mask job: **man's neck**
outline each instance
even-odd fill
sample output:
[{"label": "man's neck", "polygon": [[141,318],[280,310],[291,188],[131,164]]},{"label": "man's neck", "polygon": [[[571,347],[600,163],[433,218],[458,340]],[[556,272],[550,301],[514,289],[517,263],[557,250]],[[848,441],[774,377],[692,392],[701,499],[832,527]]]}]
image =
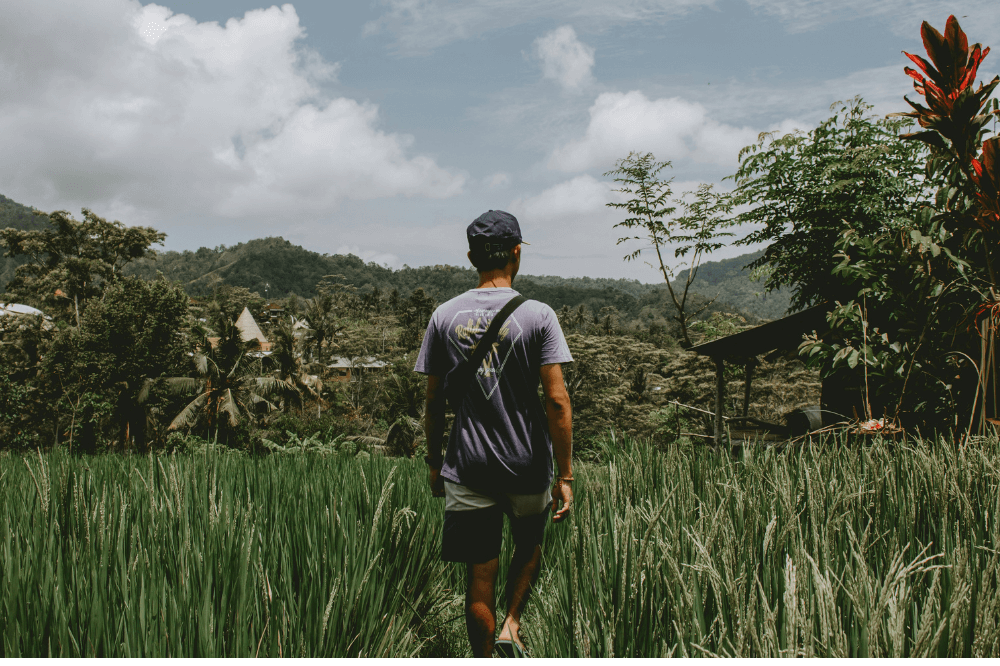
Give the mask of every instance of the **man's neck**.
[{"label": "man's neck", "polygon": [[513,278],[509,271],[505,270],[486,271],[479,273],[479,284],[476,289],[489,288],[512,288],[512,284]]}]

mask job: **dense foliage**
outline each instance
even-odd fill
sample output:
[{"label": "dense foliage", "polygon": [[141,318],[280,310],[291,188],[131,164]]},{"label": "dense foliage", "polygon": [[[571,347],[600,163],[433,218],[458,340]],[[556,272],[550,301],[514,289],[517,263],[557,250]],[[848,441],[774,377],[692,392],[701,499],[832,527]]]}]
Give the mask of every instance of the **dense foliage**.
[{"label": "dense foliage", "polygon": [[[923,73],[905,68],[929,106],[908,101],[915,111],[896,115],[917,120],[924,131],[889,136],[894,120],[874,121],[848,114],[859,135],[872,132],[873,155],[876,171],[850,186],[858,207],[856,216],[822,223],[827,236],[811,246],[808,236],[800,239],[810,254],[779,256],[775,264],[806,272],[822,260],[838,262],[830,277],[821,272],[801,280],[797,300],[829,298],[831,332],[802,346],[828,378],[840,384],[841,394],[854,394],[839,410],[853,409],[864,418],[886,416],[893,425],[958,433],[985,429],[988,418],[996,418],[996,363],[993,350],[997,319],[992,315],[980,326],[979,314],[996,312],[997,248],[1000,243],[1000,218],[993,211],[1000,210],[993,185],[1000,177],[993,153],[999,139],[983,140],[996,101],[989,98],[1000,79],[974,87],[977,69],[989,50],[971,46],[953,15],[943,36],[925,21],[921,32],[930,60],[907,54]],[[770,168],[767,182],[783,182],[802,174],[797,161]],[[795,243],[796,231],[782,235],[779,242]],[[823,196],[821,202],[838,201],[837,197]],[[757,210],[772,210],[769,203]]]},{"label": "dense foliage", "polygon": [[831,274],[838,263],[833,248],[847,229],[865,237],[899,225],[898,219],[911,216],[934,198],[934,184],[923,178],[925,149],[921,145],[900,140],[897,135],[909,122],[870,116],[871,106],[857,98],[849,103],[833,105],[837,112],[808,133],[798,132],[781,136],[767,134],[741,152],[741,165],[735,175],[737,201],[750,207],[736,216],[736,221],[753,229],[740,243],[747,244],[768,243],[766,250],[751,265],[766,270],[766,288],[790,287],[793,291],[792,309],[850,298],[856,293]]}]

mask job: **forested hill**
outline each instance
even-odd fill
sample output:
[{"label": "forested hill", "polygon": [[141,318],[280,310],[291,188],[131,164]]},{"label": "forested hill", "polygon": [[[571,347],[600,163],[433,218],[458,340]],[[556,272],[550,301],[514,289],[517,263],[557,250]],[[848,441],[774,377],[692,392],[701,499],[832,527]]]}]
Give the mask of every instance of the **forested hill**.
[{"label": "forested hill", "polygon": [[[266,238],[249,241],[231,247],[201,248],[197,251],[166,252],[153,259],[138,260],[128,268],[132,273],[151,280],[159,272],[169,279],[179,281],[190,295],[206,296],[218,285],[242,286],[272,298],[281,298],[293,293],[306,298],[315,297],[317,284],[327,275],[343,276],[332,281],[354,285],[361,293],[377,288],[385,292],[396,290],[405,297],[419,287],[440,303],[476,286],[477,275],[472,268],[441,265],[394,270],[372,263],[366,263],[354,255],[326,255],[310,251],[280,238]],[[571,279],[558,284],[539,284],[530,276],[520,276],[516,287],[528,297],[543,301],[557,310],[564,305],[574,307],[584,303],[593,313],[611,305],[631,318],[639,312],[638,299],[627,292],[607,284],[578,286]]]},{"label": "forested hill", "polygon": [[[32,208],[20,204],[0,194],[0,229],[11,227],[23,230],[39,230],[48,227],[47,218],[35,215]],[[0,252],[0,294],[6,285],[13,277],[16,266],[23,264],[25,260],[21,258],[17,260],[5,257]]]},{"label": "forested hill", "polygon": [[[271,298],[282,298],[292,293],[307,298],[315,296],[317,284],[327,275],[342,275],[338,282],[353,285],[364,293],[374,288],[384,291],[397,290],[404,297],[420,286],[439,303],[475,286],[476,275],[472,268],[441,265],[395,270],[363,261],[354,255],[329,255],[313,252],[277,237],[254,240],[228,247],[201,248],[196,251],[162,252],[156,258],[136,261],[127,269],[132,273],[151,280],[159,273],[181,284],[191,296],[207,296],[219,285],[241,286]],[[666,320],[672,308],[664,285],[643,283],[636,280],[582,277],[576,278],[521,275],[517,281],[517,289],[527,296],[547,303],[557,310],[564,305],[575,308],[582,304],[595,315],[608,306],[621,312],[623,322],[638,319],[646,323]],[[772,319],[782,316],[789,303],[788,293],[779,292],[761,296],[761,282],[752,282],[743,267],[760,255],[756,253],[702,265],[694,285],[695,305],[716,299],[707,312],[720,310],[741,311],[753,318]],[[0,228],[39,229],[46,227],[45,218],[33,214],[33,210],[0,195]],[[0,257],[0,294],[13,276],[17,261]]]},{"label": "forested hill", "polygon": [[[351,284],[363,292],[376,288],[385,291],[397,290],[404,297],[419,287],[440,303],[476,285],[476,275],[471,267],[440,265],[392,270],[373,263],[366,263],[354,255],[326,255],[310,251],[280,238],[264,238],[228,247],[163,253],[155,259],[135,262],[131,271],[146,278],[153,278],[159,270],[169,279],[180,281],[189,293],[196,296],[209,294],[216,285],[226,284],[244,287],[272,298],[281,298],[293,293],[306,298],[315,297],[317,284],[326,275],[342,275],[336,281]],[[527,296],[547,303],[554,308],[586,306],[593,314],[605,307],[615,307],[628,321],[638,317],[651,322],[659,319],[672,307],[663,285],[641,283],[635,280],[522,275],[517,278],[517,289]],[[760,296],[761,283],[749,281],[749,272],[741,269],[760,254],[755,254],[704,264],[695,281],[696,303],[716,299],[708,311],[737,310],[762,319],[778,318],[785,313],[789,300],[787,292]]]},{"label": "forested hill", "polygon": [[[695,292],[710,298],[716,298],[720,301],[736,305],[742,309],[764,319],[775,319],[783,317],[790,305],[792,291],[788,288],[783,288],[767,294],[763,293],[764,280],[751,280],[751,270],[744,268],[764,254],[762,250],[732,258],[709,262],[702,265],[697,272],[692,288]],[[681,272],[677,279],[682,281],[686,276],[686,272]]]}]

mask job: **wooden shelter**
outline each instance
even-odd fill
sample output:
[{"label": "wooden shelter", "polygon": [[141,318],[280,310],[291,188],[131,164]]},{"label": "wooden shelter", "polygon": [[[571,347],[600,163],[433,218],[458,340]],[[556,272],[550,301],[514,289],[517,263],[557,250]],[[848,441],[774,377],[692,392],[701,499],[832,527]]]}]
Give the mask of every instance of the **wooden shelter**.
[{"label": "wooden shelter", "polygon": [[724,403],[725,393],[724,370],[726,362],[743,364],[745,368],[743,414],[746,419],[754,371],[759,362],[758,356],[771,352],[797,349],[803,340],[803,335],[815,332],[823,333],[827,330],[826,315],[829,308],[825,303],[735,334],[690,347],[690,351],[712,358],[716,367],[716,381],[714,419],[714,444],[721,445],[724,435]]}]

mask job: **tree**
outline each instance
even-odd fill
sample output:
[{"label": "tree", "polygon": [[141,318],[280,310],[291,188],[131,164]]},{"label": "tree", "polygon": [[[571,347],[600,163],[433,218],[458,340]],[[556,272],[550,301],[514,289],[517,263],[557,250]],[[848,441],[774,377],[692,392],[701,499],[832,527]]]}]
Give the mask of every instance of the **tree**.
[{"label": "tree", "polygon": [[220,427],[228,437],[241,424],[254,422],[260,413],[274,411],[277,407],[269,398],[279,397],[287,393],[287,384],[272,376],[264,376],[251,354],[259,343],[255,340],[243,342],[236,327],[231,320],[223,316],[212,323],[220,336],[214,346],[204,339],[200,351],[195,353],[193,360],[194,377],[173,377],[164,382],[177,393],[196,393],[195,397],[171,421],[169,429],[194,428],[203,425],[208,436],[213,436],[218,442]]},{"label": "tree", "polygon": [[224,284],[214,288],[212,299],[224,316],[230,320],[236,320],[246,307],[253,314],[260,314],[265,304],[265,299],[259,293],[251,291],[245,287],[228,285]]},{"label": "tree", "polygon": [[[872,219],[870,228],[844,220],[836,244],[834,278],[850,290],[828,313],[831,334],[804,342],[801,351],[823,366],[826,377],[852,374],[856,385],[864,381],[860,411],[868,418],[885,415],[898,424],[958,433],[995,415],[996,386],[986,381],[997,373],[991,342],[1000,321],[996,294],[997,246],[1000,242],[1000,207],[994,186],[1000,173],[995,157],[998,139],[982,140],[989,118],[989,98],[1000,78],[974,88],[977,69],[989,50],[969,43],[954,16],[948,18],[944,36],[924,21],[921,32],[930,61],[906,54],[922,71],[904,68],[928,106],[906,100],[914,111],[894,115],[917,120],[924,130],[885,140],[884,154],[913,155],[917,164],[897,170],[912,182],[890,183],[887,192],[907,193],[910,198],[882,211]],[[863,183],[851,189],[864,191]],[[978,364],[971,362],[982,351]]]},{"label": "tree", "polygon": [[[640,248],[626,256],[626,260],[636,260],[644,249],[653,249],[656,255],[657,264],[665,282],[676,311],[675,319],[679,325],[684,345],[689,348],[692,344],[688,330],[690,321],[705,309],[707,305],[694,312],[687,311],[690,289],[704,256],[723,246],[719,239],[733,234],[720,230],[729,224],[727,217],[732,208],[727,196],[714,192],[711,185],[701,185],[695,193],[686,193],[686,198],[671,202],[683,206],[684,215],[672,217],[678,208],[667,203],[672,191],[670,186],[672,179],[662,179],[659,175],[671,162],[657,162],[652,153],[641,154],[631,151],[628,156],[618,161],[615,169],[603,174],[615,176],[614,181],[622,185],[616,191],[632,197],[625,202],[609,202],[606,206],[626,211],[630,216],[613,226],[638,231],[640,235],[618,238],[618,244],[634,240],[649,242],[649,246]],[[674,245],[674,260],[687,259],[672,265],[663,257],[668,245]],[[673,282],[680,268],[686,269],[683,287],[675,289]]]},{"label": "tree", "polygon": [[272,328],[272,354],[270,358],[279,379],[287,385],[285,398],[282,403],[283,410],[288,411],[293,405],[301,409],[304,403],[304,396],[308,396],[317,402],[321,401],[322,382],[305,371],[302,362],[302,355],[298,348],[302,346],[296,339],[292,325],[288,320],[281,320]]},{"label": "tree", "polygon": [[404,331],[401,335],[401,343],[404,348],[410,349],[420,346],[422,336],[437,305],[433,298],[427,295],[423,288],[417,288],[412,293],[402,304],[399,319]]},{"label": "tree", "polygon": [[187,296],[182,289],[163,280],[148,282],[132,277],[119,278],[107,288],[103,298],[92,303],[84,313],[81,326],[73,333],[76,339],[73,348],[76,355],[73,364],[78,381],[95,395],[104,395],[111,406],[114,431],[112,436],[127,447],[134,445],[142,449],[146,443],[146,412],[139,400],[147,381],[174,374],[183,368],[187,346],[181,334],[187,310]]},{"label": "tree", "polygon": [[84,221],[76,221],[67,211],[58,211],[47,215],[52,228],[40,230],[24,230],[9,228],[0,231],[0,243],[7,248],[6,257],[28,256],[29,261],[16,269],[14,278],[7,287],[8,293],[26,303],[39,305],[57,319],[73,319],[79,327],[82,312],[87,302],[102,293],[105,287],[122,274],[122,270],[130,261],[155,254],[149,246],[163,242],[165,234],[148,227],[127,227],[119,221],[110,222],[83,208]]},{"label": "tree", "polygon": [[919,209],[933,200],[935,185],[924,177],[925,147],[898,139],[898,134],[909,122],[873,117],[868,113],[872,107],[858,98],[849,102],[833,104],[836,113],[808,133],[797,132],[781,136],[762,134],[757,143],[740,151],[740,166],[733,178],[736,182],[735,203],[749,208],[736,216],[735,221],[754,230],[736,244],[768,244],[762,256],[749,265],[755,269],[762,269],[766,277],[765,288],[768,292],[785,285],[793,289],[790,311],[823,302],[849,299],[856,293],[832,272],[838,262],[832,250],[844,231],[851,229],[862,235],[873,235],[893,224],[895,220],[911,218]]}]

